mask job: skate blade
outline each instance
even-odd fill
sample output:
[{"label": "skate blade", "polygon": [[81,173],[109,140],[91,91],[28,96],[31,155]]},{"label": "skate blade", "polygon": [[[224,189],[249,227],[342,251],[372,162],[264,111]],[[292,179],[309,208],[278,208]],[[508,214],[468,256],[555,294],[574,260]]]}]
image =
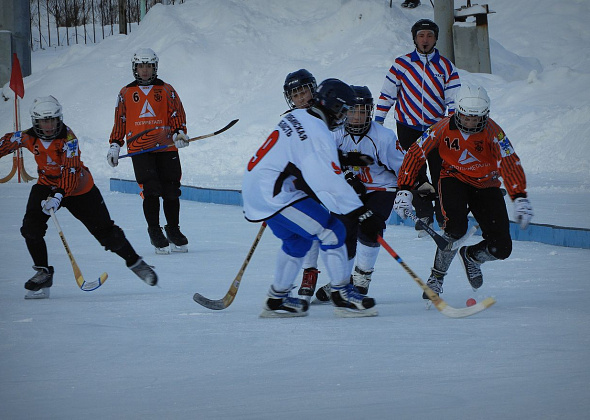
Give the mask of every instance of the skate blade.
[{"label": "skate blade", "polygon": [[171,243],[170,248],[171,251],[174,252],[182,253],[186,253],[188,252],[188,248],[187,245],[175,245]]},{"label": "skate blade", "polygon": [[378,315],[378,310],[374,307],[367,309],[362,310],[354,309],[339,307],[334,307],[334,315],[344,318],[367,317],[373,317]]},{"label": "skate blade", "polygon": [[308,315],[308,311],[302,312],[275,311],[264,309],[263,310],[258,317],[263,318],[284,318],[303,317]]},{"label": "skate blade", "polygon": [[428,236],[428,234],[425,230],[422,230],[418,231],[418,238],[424,238],[424,237]]},{"label": "skate blade", "polygon": [[432,301],[428,299],[429,300],[425,300],[425,306],[426,310],[430,310],[432,306]]},{"label": "skate blade", "polygon": [[27,291],[26,295],[23,297],[27,300],[38,299],[46,299],[50,297],[50,289],[48,288],[43,288],[38,291]]},{"label": "skate blade", "polygon": [[170,254],[170,247],[168,246],[169,247],[164,247],[160,248],[156,247],[153,249],[155,249],[155,253],[159,255],[166,255]]}]

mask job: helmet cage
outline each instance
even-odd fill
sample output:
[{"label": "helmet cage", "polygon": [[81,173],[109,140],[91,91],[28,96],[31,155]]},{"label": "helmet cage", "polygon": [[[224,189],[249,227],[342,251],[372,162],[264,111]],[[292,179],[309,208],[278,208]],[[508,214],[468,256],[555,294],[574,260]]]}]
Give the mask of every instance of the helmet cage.
[{"label": "helmet cage", "polygon": [[351,88],[353,89],[355,96],[355,106],[350,109],[347,114],[347,119],[345,125],[345,129],[349,134],[362,135],[369,131],[371,123],[373,118],[374,106],[372,94],[367,86],[356,86],[352,85]]},{"label": "helmet cage", "polygon": [[284,96],[287,103],[291,110],[297,108],[297,107],[293,100],[294,96],[304,93],[305,91],[309,91],[310,99],[309,103],[311,103],[316,87],[316,83],[305,83],[293,88],[288,91],[284,91]]},{"label": "helmet cage", "polygon": [[[358,104],[351,108],[350,108],[347,114],[347,119],[345,125],[345,129],[348,133],[358,135],[362,135],[369,131],[371,124],[373,116],[373,111],[374,109],[372,104]],[[355,117],[358,116],[362,118],[364,114],[364,120],[358,123],[355,121]]]},{"label": "helmet cage", "polygon": [[[47,140],[54,140],[59,134],[63,127],[63,119],[62,108],[57,99],[52,96],[40,97],[35,99],[30,109],[30,113],[34,132],[40,139]],[[41,121],[50,121],[54,122],[53,132],[50,134],[46,134],[44,129],[41,125]]]},{"label": "helmet cage", "polygon": [[490,102],[489,96],[483,87],[467,85],[462,85],[455,98],[456,107],[454,117],[455,123],[460,130],[469,134],[480,132],[485,128],[488,119]]},{"label": "helmet cage", "polygon": [[[143,85],[149,85],[157,78],[158,64],[159,60],[157,56],[154,51],[148,48],[144,48],[137,51],[134,55],[132,61],[132,69],[134,77],[138,84]],[[140,76],[137,70],[137,66],[140,64],[151,64],[152,68],[152,74],[150,78],[146,80],[141,77]]]},{"label": "helmet cage", "polygon": [[308,89],[312,97],[315,93],[317,86],[316,80],[310,72],[305,69],[301,69],[288,74],[285,80],[283,88],[285,99],[291,110],[297,107],[292,99],[294,95],[302,93],[306,89]]}]

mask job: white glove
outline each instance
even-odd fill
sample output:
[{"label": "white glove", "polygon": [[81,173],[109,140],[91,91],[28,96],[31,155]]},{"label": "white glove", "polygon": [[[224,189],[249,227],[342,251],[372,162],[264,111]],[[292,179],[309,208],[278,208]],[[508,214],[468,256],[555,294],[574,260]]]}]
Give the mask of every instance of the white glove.
[{"label": "white glove", "polygon": [[111,167],[116,167],[118,164],[119,155],[120,149],[120,145],[116,143],[112,143],[107,154],[107,160],[108,162]]},{"label": "white glove", "polygon": [[532,207],[528,199],[523,197],[521,197],[514,200],[514,213],[516,222],[519,223],[521,229],[526,229],[528,225],[534,214],[533,213]]},{"label": "white glove", "polygon": [[174,134],[173,137],[173,141],[175,145],[178,149],[183,148],[187,146],[189,146],[188,137],[183,131],[179,131],[179,132]]},{"label": "white glove", "polygon": [[42,200],[41,203],[42,210],[44,214],[51,215],[50,211],[52,208],[54,212],[57,211],[60,205],[63,195],[60,193],[54,193],[53,197],[50,194],[46,200]]},{"label": "white glove", "polygon": [[407,219],[407,215],[405,213],[406,210],[411,211],[412,209],[412,204],[413,196],[411,192],[406,190],[401,190],[397,192],[393,207],[394,211],[403,219]]}]

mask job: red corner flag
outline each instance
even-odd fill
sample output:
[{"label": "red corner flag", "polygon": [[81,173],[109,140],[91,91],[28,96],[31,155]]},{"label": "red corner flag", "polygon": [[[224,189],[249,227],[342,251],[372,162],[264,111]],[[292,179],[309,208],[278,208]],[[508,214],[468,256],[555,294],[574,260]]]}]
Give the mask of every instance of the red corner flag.
[{"label": "red corner flag", "polygon": [[16,53],[13,53],[13,62],[10,81],[9,87],[14,91],[17,96],[24,97],[24,85],[23,80],[20,63]]}]

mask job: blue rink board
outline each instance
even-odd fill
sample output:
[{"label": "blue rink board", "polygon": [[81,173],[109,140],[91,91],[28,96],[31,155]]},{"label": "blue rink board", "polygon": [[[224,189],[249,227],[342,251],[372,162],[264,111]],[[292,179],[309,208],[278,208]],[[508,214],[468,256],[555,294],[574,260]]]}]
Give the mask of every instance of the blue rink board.
[{"label": "blue rink board", "polygon": [[[524,241],[531,241],[560,246],[590,249],[590,229],[582,228],[564,227],[552,225],[531,223],[526,230],[521,230],[516,223],[510,222],[510,232],[513,240]],[[240,191],[195,187],[182,185],[181,190],[181,199],[193,201],[220,204],[242,206],[243,202]],[[118,192],[133,194],[139,194],[141,190],[135,181],[110,178],[110,190]],[[413,222],[409,220],[403,220],[393,211],[387,224],[413,226]],[[482,234],[478,229],[476,235]]]}]

